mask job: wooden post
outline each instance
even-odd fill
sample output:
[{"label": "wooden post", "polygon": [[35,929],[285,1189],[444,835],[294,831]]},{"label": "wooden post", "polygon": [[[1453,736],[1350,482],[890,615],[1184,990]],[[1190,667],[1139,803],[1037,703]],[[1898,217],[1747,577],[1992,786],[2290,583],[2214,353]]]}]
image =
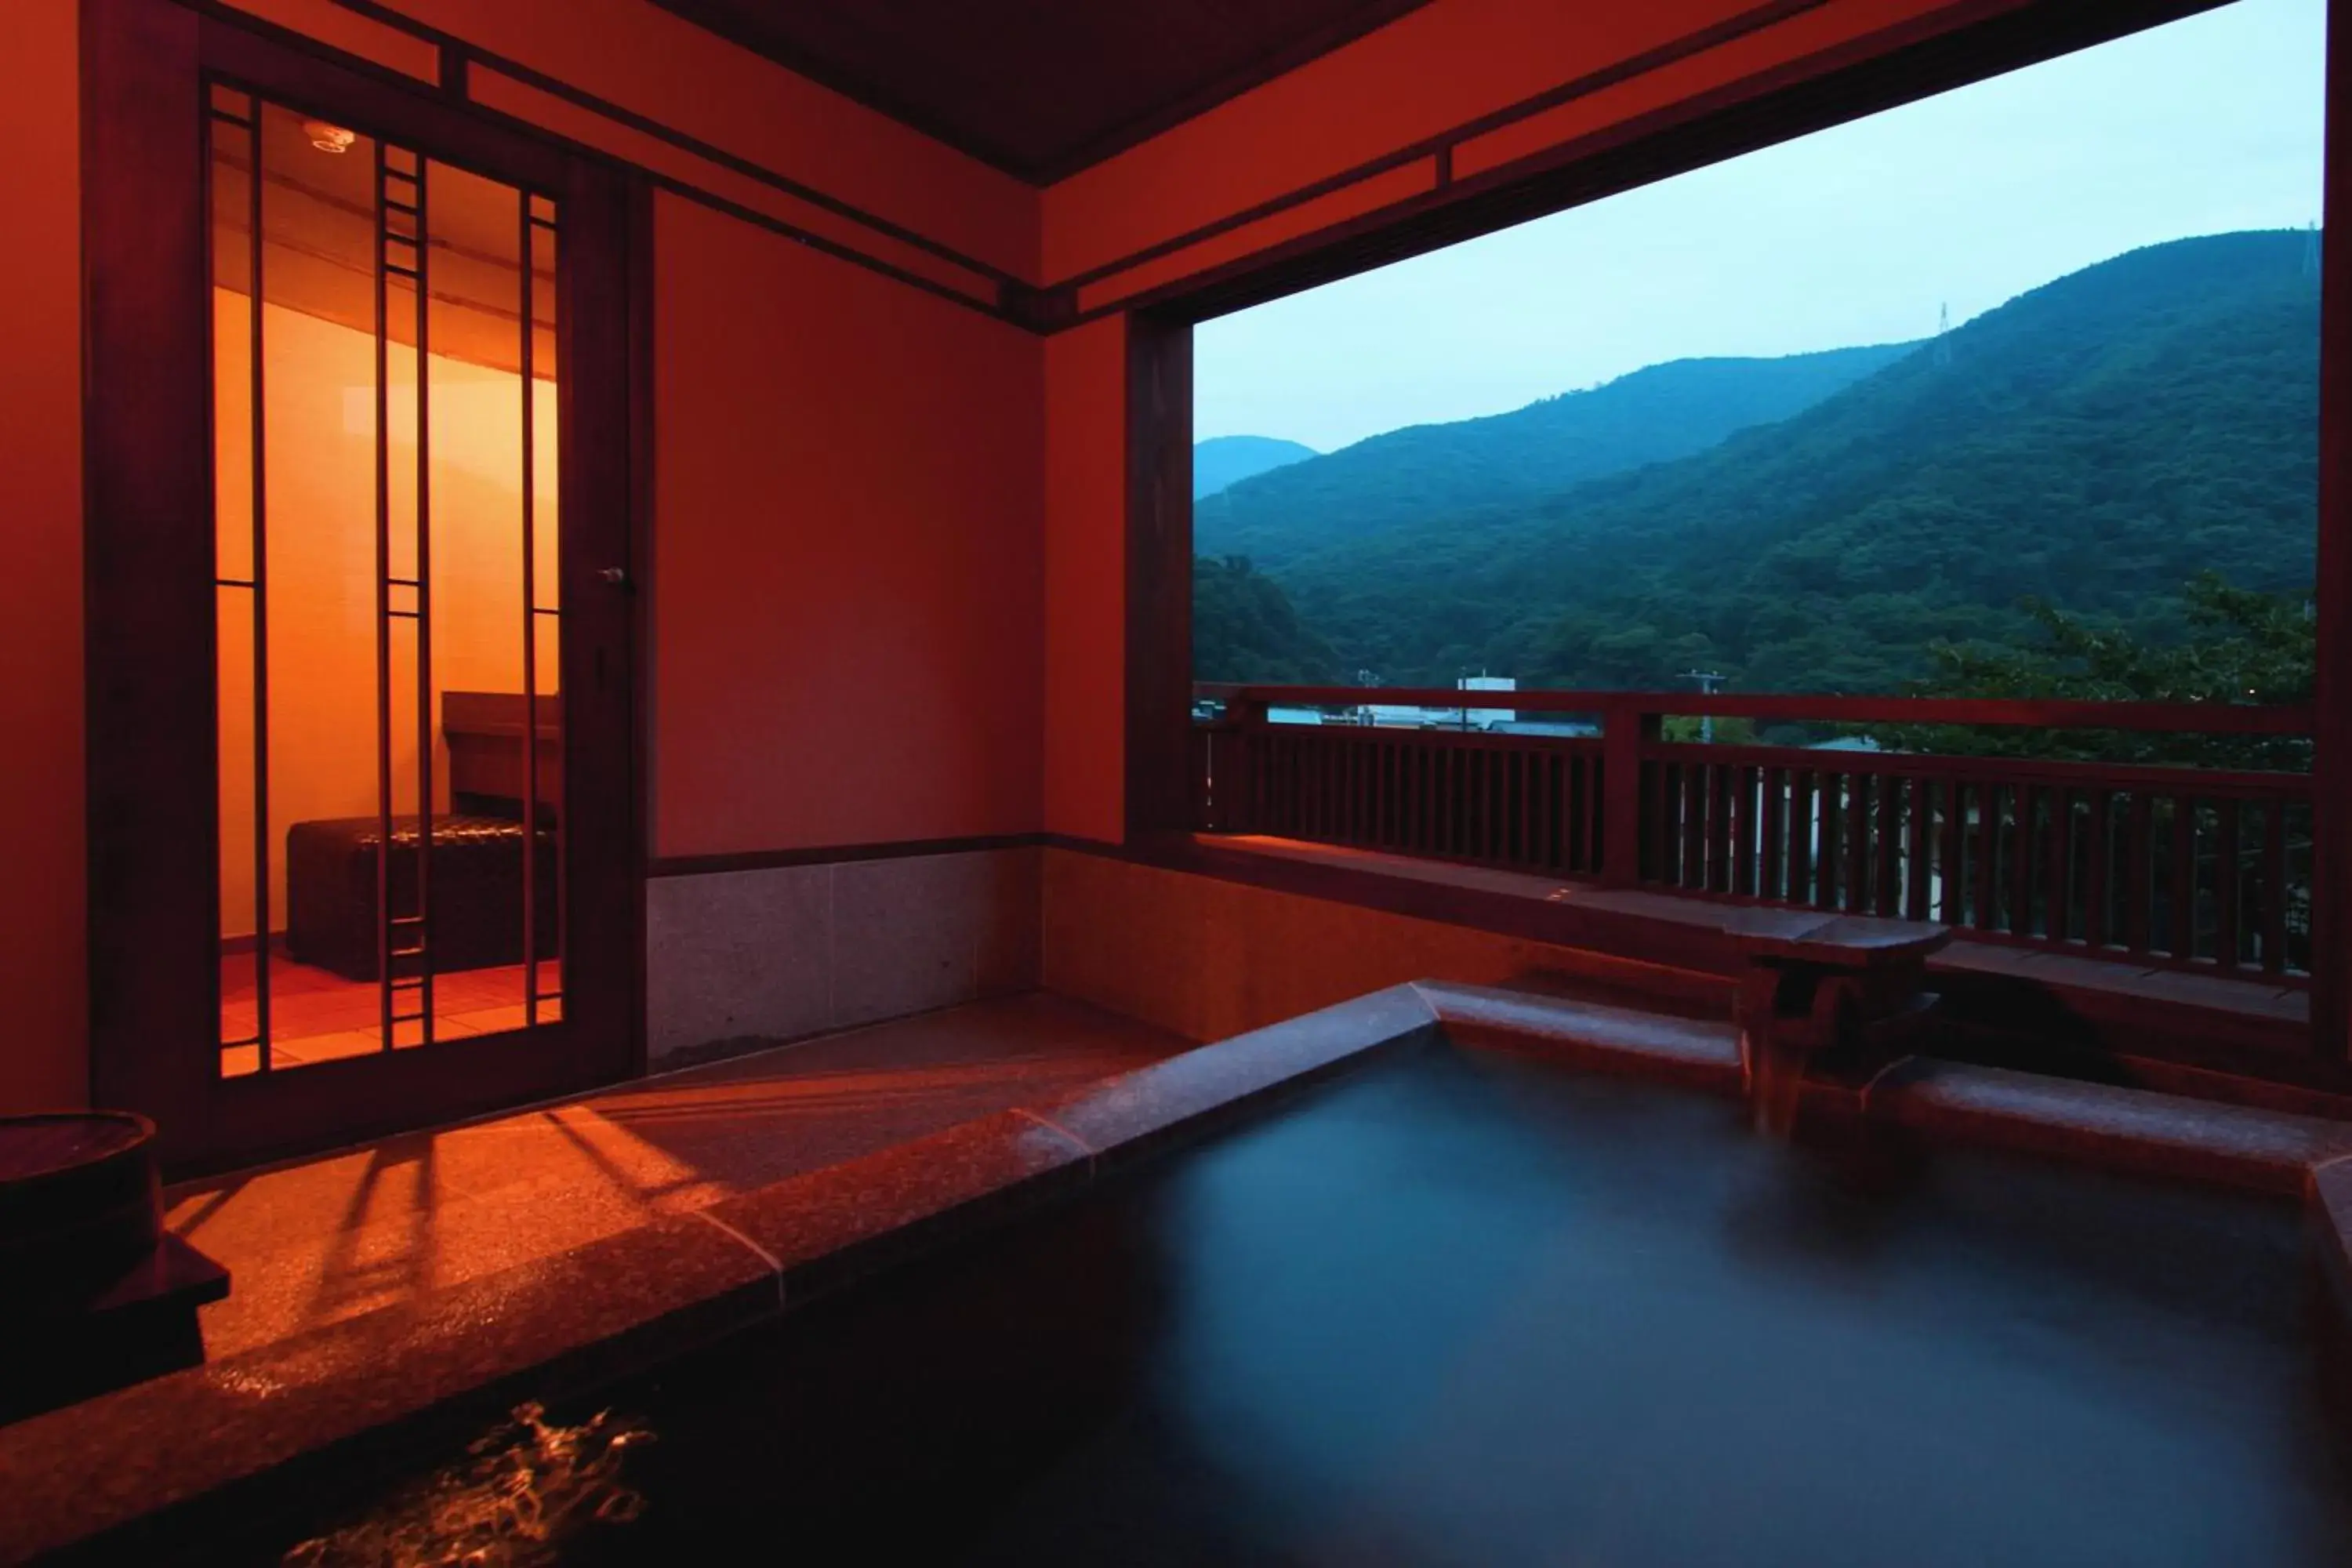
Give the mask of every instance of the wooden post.
[{"label": "wooden post", "polygon": [[1258,830],[1259,772],[1262,765],[1264,732],[1268,721],[1268,703],[1246,695],[1237,695],[1228,701],[1225,722],[1220,732],[1225,747],[1219,792],[1218,817],[1221,830],[1229,833],[1253,833]]},{"label": "wooden post", "polygon": [[2322,255],[2321,404],[2315,589],[2316,635],[2315,704],[2312,1004],[2315,1050],[2330,1060],[2352,1059],[2352,998],[2347,998],[2347,965],[2352,965],[2347,915],[2352,913],[2352,816],[2344,804],[2352,790],[2352,242],[2343,242],[2342,227],[2352,223],[2352,0],[2330,0],[2327,37],[2325,205],[2326,237]]},{"label": "wooden post", "polygon": [[1661,737],[1661,716],[1629,703],[1612,703],[1603,712],[1601,883],[1608,888],[1633,888],[1640,884],[1642,846],[1643,839],[1642,772],[1643,751]]},{"label": "wooden post", "polygon": [[166,1161],[181,1154],[214,1079],[218,921],[216,675],[211,654],[215,604],[210,443],[205,415],[214,394],[210,360],[199,17],[173,5],[91,0],[82,7],[84,365],[85,754],[56,764],[86,766],[89,1047],[94,1102],[141,1110],[158,1121]]},{"label": "wooden post", "polygon": [[1190,324],[1133,314],[1127,319],[1126,436],[1127,448],[1125,714],[1125,826],[1129,840],[1192,828],[1188,772],[1192,682],[1191,643],[1192,545],[1191,473],[1192,418],[1192,340]]}]

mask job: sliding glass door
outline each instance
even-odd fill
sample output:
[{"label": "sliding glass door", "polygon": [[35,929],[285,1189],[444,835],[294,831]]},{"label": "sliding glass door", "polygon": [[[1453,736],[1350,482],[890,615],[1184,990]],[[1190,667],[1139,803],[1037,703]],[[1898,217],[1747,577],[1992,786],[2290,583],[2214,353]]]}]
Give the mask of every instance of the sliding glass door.
[{"label": "sliding glass door", "polygon": [[[163,1121],[167,1142],[206,1163],[323,1143],[619,1075],[635,1033],[633,718],[630,710],[627,206],[614,175],[205,19],[162,16],[147,0],[105,2],[179,43],[178,125],[200,193],[151,191],[194,218],[165,252],[118,253],[100,226],[96,260],[155,293],[201,304],[152,349],[202,361],[202,396],[169,408],[174,451],[202,452],[206,471],[176,516],[103,518],[92,572],[119,584],[134,571],[114,550],[146,548],[138,569],[165,600],[107,658],[147,661],[158,689],[209,668],[202,727],[183,711],[146,714],[147,752],[202,768],[117,775],[104,741],[121,715],[94,689],[93,799],[159,837],[194,786],[209,795],[202,1039],[189,998],[128,1009],[150,1021],[146,1038],[101,1029],[97,1079]],[[93,933],[127,984],[188,987],[195,966],[161,960],[196,935],[122,903],[143,891],[181,911],[193,859],[175,852],[94,884]],[[113,390],[107,317],[97,312],[92,440],[135,454],[142,437]],[[93,134],[164,133],[156,104],[111,99],[100,40]],[[181,535],[192,515],[208,520],[204,558]]]}]

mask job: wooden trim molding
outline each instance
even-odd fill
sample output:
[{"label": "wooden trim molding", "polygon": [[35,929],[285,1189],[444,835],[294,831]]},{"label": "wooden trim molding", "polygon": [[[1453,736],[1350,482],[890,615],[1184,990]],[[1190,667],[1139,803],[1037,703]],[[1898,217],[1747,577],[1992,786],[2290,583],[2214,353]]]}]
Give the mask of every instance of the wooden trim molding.
[{"label": "wooden trim molding", "polygon": [[1036,847],[1047,840],[1042,833],[1013,833],[811,847],[793,848],[656,858],[647,861],[646,873],[649,878],[713,875],[859,861],[992,851]]},{"label": "wooden trim molding", "polygon": [[632,1075],[643,1075],[647,1064],[649,975],[647,894],[649,850],[655,820],[655,680],[656,581],[655,572],[657,333],[654,195],[649,181],[631,177],[625,192],[628,481],[627,522],[630,658],[630,853],[629,918],[637,939],[633,945],[633,984],[640,1005],[634,1009],[629,1047]]},{"label": "wooden trim molding", "polygon": [[[866,226],[879,235],[926,252],[958,268],[1001,285],[1025,281],[1010,272],[808,184],[509,58],[458,41],[446,46],[461,66],[474,62],[638,132],[654,137],[696,157]],[[337,4],[354,5],[358,0],[335,0]]]}]

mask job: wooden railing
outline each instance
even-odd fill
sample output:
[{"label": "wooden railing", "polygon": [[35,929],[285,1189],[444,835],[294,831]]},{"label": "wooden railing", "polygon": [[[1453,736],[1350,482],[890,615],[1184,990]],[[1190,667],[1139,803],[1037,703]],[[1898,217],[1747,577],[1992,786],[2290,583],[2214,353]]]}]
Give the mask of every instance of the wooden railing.
[{"label": "wooden railing", "polygon": [[1346,725],[1253,724],[1243,722],[1196,728],[1204,830],[1260,833],[1568,876],[1599,877],[1602,862],[1600,741],[1486,735],[1481,732]]},{"label": "wooden railing", "polygon": [[[2313,793],[2307,773],[1664,741],[1664,715],[1743,717],[1768,722],[1960,725],[2272,736],[2308,734],[2306,710],[2221,705],[1763,697],[1685,694],[1202,687],[1200,695],[1224,702],[1223,718],[1194,726],[1195,821],[1203,831],[1268,834],[1716,899],[1944,921],[1982,938],[2158,965],[2263,975],[2289,985],[2306,984],[2311,963]],[[1339,714],[1370,702],[1440,710],[1506,710],[1589,722],[1591,735],[1523,735],[1476,729],[1268,721],[1273,703]]]}]

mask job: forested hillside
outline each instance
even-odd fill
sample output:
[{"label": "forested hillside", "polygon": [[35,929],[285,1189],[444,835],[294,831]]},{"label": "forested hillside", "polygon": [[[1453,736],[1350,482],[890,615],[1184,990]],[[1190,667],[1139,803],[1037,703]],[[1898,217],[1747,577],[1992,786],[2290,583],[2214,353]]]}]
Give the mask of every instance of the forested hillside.
[{"label": "forested hillside", "polygon": [[[1725,671],[1740,689],[1891,691],[1930,672],[1937,642],[2004,644],[2032,632],[2026,596],[2160,644],[2185,626],[2181,592],[2202,571],[2245,589],[2294,592],[2311,581],[2315,520],[2317,282],[2303,232],[2214,236],[2136,250],[2031,291],[1770,426],[1744,429],[1697,454],[1557,489],[1538,500],[1451,502],[1394,516],[1379,527],[1322,530],[1316,546],[1255,556],[1343,670],[1368,667],[1391,684],[1444,682],[1470,665],[1554,686],[1668,687],[1696,663]],[[1244,482],[1232,496],[1301,480],[1345,453]],[[1213,677],[1217,648],[1201,645],[1201,670]],[[1203,547],[1235,549],[1210,528]]]},{"label": "forested hillside", "polygon": [[1548,398],[1505,415],[1391,431],[1319,458],[1234,482],[1195,508],[1195,545],[1202,554],[1247,554],[1262,568],[1282,564],[1317,548],[1399,526],[1507,512],[1600,476],[1701,451],[1741,428],[1782,420],[1900,357],[1911,346],[1897,344],[1771,359],[1691,359],[1648,367],[1593,389]]},{"label": "forested hillside", "polygon": [[1196,500],[1221,490],[1244,479],[1318,456],[1314,448],[1294,441],[1255,436],[1244,435],[1214,437],[1196,443],[1192,451],[1193,470],[1192,495]]},{"label": "forested hillside", "polygon": [[1339,659],[1330,646],[1299,621],[1289,600],[1271,579],[1255,571],[1247,559],[1201,557],[1194,562],[1193,645],[1200,679],[1291,684],[1322,684],[1339,679]]}]

